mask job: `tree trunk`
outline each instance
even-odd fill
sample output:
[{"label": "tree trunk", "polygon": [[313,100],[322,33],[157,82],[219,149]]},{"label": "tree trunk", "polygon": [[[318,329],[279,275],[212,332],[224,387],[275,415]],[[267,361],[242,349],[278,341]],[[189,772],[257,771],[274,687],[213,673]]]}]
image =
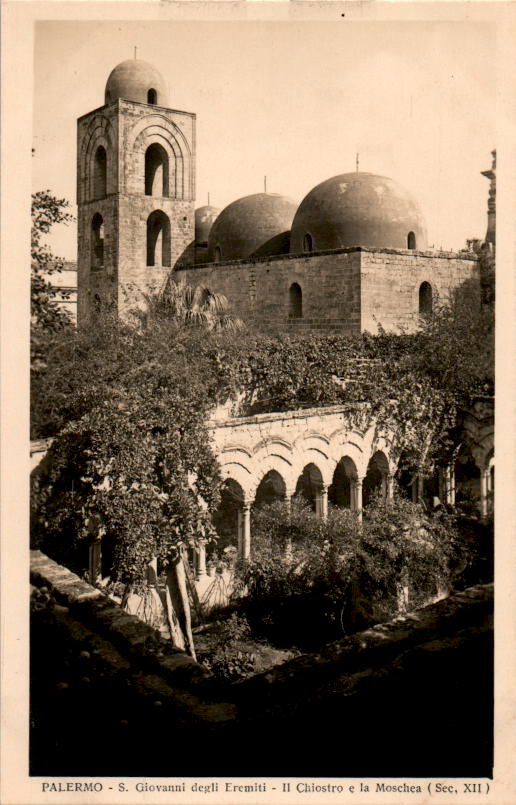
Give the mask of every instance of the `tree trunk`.
[{"label": "tree trunk", "polygon": [[191,620],[190,605],[186,583],[186,578],[182,555],[180,553],[174,563],[171,563],[168,568],[166,584],[167,588],[167,615],[172,623],[177,620],[177,624],[182,634],[183,642],[183,646],[179,646],[175,641],[173,632],[171,627],[172,640],[177,646],[187,650],[190,655],[196,660],[196,657],[191,626]]}]

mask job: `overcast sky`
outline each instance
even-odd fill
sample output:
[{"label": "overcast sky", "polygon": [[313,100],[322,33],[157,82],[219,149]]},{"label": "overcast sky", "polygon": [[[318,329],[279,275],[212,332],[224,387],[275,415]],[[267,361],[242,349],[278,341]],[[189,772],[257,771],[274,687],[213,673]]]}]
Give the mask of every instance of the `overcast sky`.
[{"label": "overcast sky", "polygon": [[[154,63],[168,84],[171,108],[197,113],[197,207],[206,203],[208,190],[213,204],[221,208],[239,197],[263,190],[263,174],[268,176],[268,191],[281,193],[299,202],[313,186],[336,174],[355,170],[355,153],[360,152],[360,169],[391,177],[406,186],[419,200],[427,221],[429,244],[459,250],[467,238],[485,235],[488,182],[479,172],[490,167],[490,152],[495,145],[495,44],[493,27],[484,23],[418,22],[350,22],[341,26],[332,22],[161,22],[43,22],[36,25],[35,60],[33,190],[48,189],[76,204],[76,118],[104,104],[104,85],[113,66],[132,56],[136,44],[139,58]],[[50,242],[56,252],[67,259],[77,259],[75,226],[57,228]]]}]

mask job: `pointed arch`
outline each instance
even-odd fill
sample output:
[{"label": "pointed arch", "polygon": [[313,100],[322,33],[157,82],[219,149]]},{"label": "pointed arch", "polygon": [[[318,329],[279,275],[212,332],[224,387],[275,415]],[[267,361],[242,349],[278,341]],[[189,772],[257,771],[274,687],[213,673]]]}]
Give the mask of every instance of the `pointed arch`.
[{"label": "pointed arch", "polygon": [[300,286],[296,281],[290,286],[289,293],[289,318],[302,318],[303,314],[303,307],[302,290]]},{"label": "pointed arch", "polygon": [[156,196],[169,197],[169,160],[168,155],[163,146],[158,143],[153,143],[147,149],[145,153],[145,194],[151,196]]},{"label": "pointed arch", "polygon": [[102,268],[104,265],[104,224],[102,215],[97,212],[93,217],[91,223],[91,247],[90,251],[91,255],[91,261],[90,263],[92,268]]},{"label": "pointed arch", "polygon": [[423,317],[427,317],[431,316],[433,308],[433,294],[432,287],[429,282],[425,281],[421,283],[419,290],[419,315]]},{"label": "pointed arch", "polygon": [[171,263],[171,238],[170,221],[167,215],[161,210],[156,210],[149,215],[147,222],[147,266],[151,267],[155,266],[170,267]]},{"label": "pointed arch", "polygon": [[92,195],[93,199],[100,199],[105,197],[107,193],[107,157],[106,150],[103,145],[99,145],[96,150],[94,158],[93,170]]}]

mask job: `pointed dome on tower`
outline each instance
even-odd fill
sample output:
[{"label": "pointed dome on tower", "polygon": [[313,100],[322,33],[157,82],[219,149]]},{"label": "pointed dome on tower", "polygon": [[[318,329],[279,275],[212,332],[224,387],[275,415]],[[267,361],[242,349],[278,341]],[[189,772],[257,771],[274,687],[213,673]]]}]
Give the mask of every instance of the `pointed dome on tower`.
[{"label": "pointed dome on tower", "polygon": [[163,107],[168,107],[168,91],[165,81],[157,69],[149,63],[138,59],[129,59],[117,65],[110,74],[105,89],[105,104],[109,105],[120,99],[141,103],[157,105]]}]

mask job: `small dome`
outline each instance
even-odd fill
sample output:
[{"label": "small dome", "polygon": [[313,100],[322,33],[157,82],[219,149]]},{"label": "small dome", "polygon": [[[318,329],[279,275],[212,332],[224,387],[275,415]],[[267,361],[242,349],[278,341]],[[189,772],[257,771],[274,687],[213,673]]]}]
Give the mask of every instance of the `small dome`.
[{"label": "small dome", "polygon": [[205,205],[195,210],[195,241],[197,245],[205,245],[208,241],[209,234],[213,224],[221,210],[210,205]]},{"label": "small dome", "polygon": [[244,197],[228,205],[220,214],[211,228],[208,245],[208,261],[240,259],[256,256],[264,256],[289,252],[289,232],[297,206],[295,202],[278,194],[266,193],[259,193]]},{"label": "small dome", "polygon": [[333,177],[313,188],[300,204],[292,225],[290,252],[295,253],[335,249],[358,246],[374,248],[415,249],[425,250],[426,246],[426,228],[423,216],[416,202],[406,190],[392,179],[368,173],[354,172]]},{"label": "small dome", "polygon": [[164,107],[168,106],[168,91],[164,80],[160,73],[150,64],[144,61],[131,59],[118,64],[109,75],[105,91],[105,104],[109,105],[120,99],[142,103],[149,103]]}]

